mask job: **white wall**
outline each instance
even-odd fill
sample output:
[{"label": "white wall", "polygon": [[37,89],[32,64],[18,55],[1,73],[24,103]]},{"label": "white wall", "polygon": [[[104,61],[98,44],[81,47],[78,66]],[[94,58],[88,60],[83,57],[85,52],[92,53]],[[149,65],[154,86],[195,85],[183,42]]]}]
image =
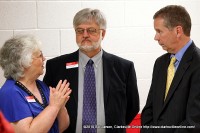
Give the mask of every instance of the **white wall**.
[{"label": "white wall", "polygon": [[[150,86],[153,66],[155,59],[162,54],[165,53],[154,39],[155,32],[153,28],[153,21],[152,16],[160,8],[169,4],[177,4],[185,6],[192,18],[192,30],[191,37],[199,48],[200,46],[200,19],[199,15],[200,9],[200,0],[121,0],[78,0],[24,0],[0,0],[0,47],[9,38],[17,34],[34,34],[40,38],[43,43],[43,52],[47,59],[63,54],[72,52],[77,49],[75,41],[75,34],[72,25],[73,16],[74,16],[76,12],[85,7],[98,8],[104,12],[107,18],[108,24],[107,33],[102,46],[106,51],[133,61],[135,65],[136,72],[138,80],[138,85],[140,96],[140,104],[142,109],[145,103]],[[0,69],[0,87],[4,82],[3,71]],[[43,75],[39,78],[42,79]]]}]

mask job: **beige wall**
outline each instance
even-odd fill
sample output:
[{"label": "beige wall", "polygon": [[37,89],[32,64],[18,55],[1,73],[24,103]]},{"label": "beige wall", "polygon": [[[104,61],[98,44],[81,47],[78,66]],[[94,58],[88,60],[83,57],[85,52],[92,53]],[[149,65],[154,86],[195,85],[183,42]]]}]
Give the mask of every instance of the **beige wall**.
[{"label": "beige wall", "polygon": [[[72,27],[72,23],[73,17],[77,11],[86,7],[99,8],[105,13],[108,23],[107,33],[102,46],[106,51],[133,61],[135,65],[141,102],[141,110],[146,102],[146,98],[150,87],[153,65],[156,58],[162,54],[165,53],[153,38],[155,33],[153,27],[153,22],[152,15],[160,8],[169,4],[177,4],[185,6],[192,18],[192,32],[191,37],[199,48],[200,46],[200,19],[199,15],[200,9],[200,0],[121,0],[111,0],[107,1],[93,0],[82,0],[78,1],[74,0],[33,0],[0,0],[0,46],[10,37],[16,34],[34,34],[42,40],[43,44],[43,52],[47,59],[63,54],[72,52],[77,49],[74,31]],[[3,83],[5,81],[2,70],[0,70],[0,87]],[[41,75],[40,79],[42,79]]]}]

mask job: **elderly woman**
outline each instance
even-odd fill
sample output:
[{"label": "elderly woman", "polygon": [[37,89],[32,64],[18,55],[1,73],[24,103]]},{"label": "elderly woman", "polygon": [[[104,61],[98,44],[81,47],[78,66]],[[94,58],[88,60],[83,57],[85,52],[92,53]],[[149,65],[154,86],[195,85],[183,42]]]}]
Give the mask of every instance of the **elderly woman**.
[{"label": "elderly woman", "polygon": [[24,36],[17,36],[6,41],[0,50],[0,65],[4,71],[4,75],[7,80],[6,81],[0,90],[0,109],[3,113],[6,118],[11,124],[13,126],[16,133],[47,133],[45,132],[54,133],[58,133],[64,131],[69,125],[69,118],[67,110],[65,107],[66,102],[68,101],[71,90],[67,81],[60,81],[55,88],[49,88],[41,81],[36,78],[43,74],[44,64],[45,59],[41,51],[40,46],[41,43],[37,39],[30,35],[26,35]]}]

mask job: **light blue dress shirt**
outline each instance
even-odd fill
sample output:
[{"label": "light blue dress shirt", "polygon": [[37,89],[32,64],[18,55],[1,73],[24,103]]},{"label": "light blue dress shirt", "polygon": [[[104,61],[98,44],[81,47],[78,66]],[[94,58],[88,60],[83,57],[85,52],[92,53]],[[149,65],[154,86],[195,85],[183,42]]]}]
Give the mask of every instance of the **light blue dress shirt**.
[{"label": "light blue dress shirt", "polygon": [[188,48],[192,43],[192,40],[190,40],[185,46],[174,55],[171,55],[171,57],[175,56],[176,60],[175,64],[174,65],[176,69],[177,70],[181,60],[184,54]]}]

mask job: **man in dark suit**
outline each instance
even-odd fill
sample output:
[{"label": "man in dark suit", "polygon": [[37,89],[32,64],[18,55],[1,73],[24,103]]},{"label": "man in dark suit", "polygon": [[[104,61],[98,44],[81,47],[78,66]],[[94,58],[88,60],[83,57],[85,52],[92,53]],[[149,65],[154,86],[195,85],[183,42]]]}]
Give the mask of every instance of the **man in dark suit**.
[{"label": "man in dark suit", "polygon": [[[155,62],[153,73],[152,82],[148,96],[146,104],[142,112],[142,121],[143,129],[140,131],[143,133],[200,133],[200,50],[195,46],[194,42],[190,39],[191,21],[190,16],[184,7],[176,5],[169,5],[161,9],[154,14],[154,26],[156,33],[154,39],[158,41],[158,42],[167,53],[159,57]],[[170,64],[170,60],[175,57],[175,62]],[[169,81],[171,76],[173,77],[171,83]],[[175,70],[175,74],[170,73]],[[167,90],[167,86],[170,86]]]},{"label": "man in dark suit", "polygon": [[[84,132],[85,128],[91,129],[95,128],[95,132],[100,133],[125,133],[126,129],[125,126],[129,124],[137,114],[139,110],[139,98],[137,86],[136,75],[134,67],[133,62],[124,59],[109,53],[105,52],[101,47],[101,42],[105,36],[106,30],[106,20],[103,14],[97,9],[93,9],[87,8],[78,12],[75,16],[73,22],[74,27],[76,34],[76,41],[80,49],[73,53],[64,55],[48,60],[46,64],[46,73],[44,77],[44,82],[48,85],[52,86],[56,86],[57,82],[61,79],[67,79],[70,83],[70,87],[72,90],[71,98],[66,105],[70,118],[70,124],[69,128],[64,132],[68,133],[79,133]],[[92,65],[95,72],[96,87],[95,106],[97,112],[95,116],[95,124],[89,122],[85,125],[83,122],[87,121],[83,113],[93,107],[89,107],[88,109],[82,109],[89,103],[84,103],[85,93],[85,87],[84,74],[88,64],[91,59],[94,64]],[[93,99],[88,102],[93,104]],[[93,131],[85,131],[91,133]],[[93,97],[91,94],[89,97]]]}]

